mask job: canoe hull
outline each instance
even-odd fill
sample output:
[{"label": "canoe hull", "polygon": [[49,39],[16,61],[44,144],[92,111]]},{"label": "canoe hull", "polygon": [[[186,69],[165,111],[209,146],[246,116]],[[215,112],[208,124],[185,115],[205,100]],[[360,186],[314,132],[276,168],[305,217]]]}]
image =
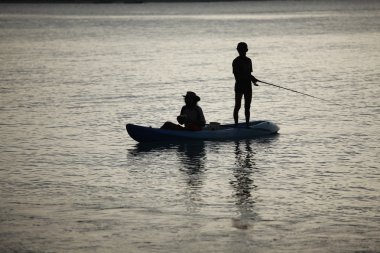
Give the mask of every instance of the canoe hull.
[{"label": "canoe hull", "polygon": [[126,127],[129,135],[135,140],[140,143],[151,142],[173,142],[193,140],[226,140],[245,139],[276,135],[280,128],[275,124],[269,121],[252,121],[247,129],[245,123],[234,125],[235,124],[221,125],[217,130],[209,129],[205,129],[201,131],[188,131],[168,130],[156,128],[142,126],[131,124],[127,124]]}]

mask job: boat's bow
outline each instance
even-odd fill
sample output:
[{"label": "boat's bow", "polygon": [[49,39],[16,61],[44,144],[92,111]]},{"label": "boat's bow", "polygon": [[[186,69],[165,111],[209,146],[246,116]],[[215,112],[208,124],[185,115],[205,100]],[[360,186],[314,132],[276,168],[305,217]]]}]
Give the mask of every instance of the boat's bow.
[{"label": "boat's bow", "polygon": [[272,122],[268,121],[260,121],[256,124],[253,124],[253,125],[249,127],[255,129],[260,129],[266,131],[270,133],[277,133],[280,129],[277,125]]}]

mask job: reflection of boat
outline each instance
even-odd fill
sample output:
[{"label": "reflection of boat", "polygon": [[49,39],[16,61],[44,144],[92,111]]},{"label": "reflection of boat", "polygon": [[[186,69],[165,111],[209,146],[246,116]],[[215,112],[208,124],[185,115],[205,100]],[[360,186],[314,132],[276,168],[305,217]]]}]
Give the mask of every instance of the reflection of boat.
[{"label": "reflection of boat", "polygon": [[220,125],[217,127],[206,126],[202,131],[189,131],[171,130],[148,127],[140,126],[132,124],[127,124],[126,128],[130,136],[135,140],[139,142],[171,142],[191,140],[224,140],[247,139],[258,137],[268,136],[276,134],[279,130],[279,127],[275,124],[269,121],[252,121],[247,128],[246,123]]}]

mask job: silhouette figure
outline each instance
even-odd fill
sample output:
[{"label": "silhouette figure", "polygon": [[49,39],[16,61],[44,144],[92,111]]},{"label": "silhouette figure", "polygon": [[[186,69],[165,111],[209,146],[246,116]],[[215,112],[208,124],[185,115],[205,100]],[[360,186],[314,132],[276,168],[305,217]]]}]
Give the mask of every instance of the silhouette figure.
[{"label": "silhouette figure", "polygon": [[233,73],[235,77],[235,105],[233,114],[234,118],[235,124],[238,124],[238,114],[241,107],[241,100],[244,95],[245,118],[247,126],[249,125],[250,115],[250,107],[252,99],[252,90],[251,81],[256,86],[258,86],[256,78],[252,74],[252,63],[251,59],[246,56],[248,50],[248,46],[245,42],[241,42],[237,44],[237,49],[239,56],[234,59],[232,64],[233,68]]},{"label": "silhouette figure", "polygon": [[[185,104],[182,108],[180,114],[177,118],[178,123],[181,125],[175,124],[171,122],[167,122],[160,128],[163,129],[177,130],[200,131],[205,126],[206,122],[202,109],[196,104],[200,101],[200,97],[193,92],[189,90],[184,97]],[[184,127],[180,126],[184,125]]]}]

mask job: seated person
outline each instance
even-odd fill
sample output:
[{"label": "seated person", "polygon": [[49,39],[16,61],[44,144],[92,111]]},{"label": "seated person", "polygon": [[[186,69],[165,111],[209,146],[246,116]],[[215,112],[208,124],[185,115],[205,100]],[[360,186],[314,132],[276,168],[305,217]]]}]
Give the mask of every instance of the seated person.
[{"label": "seated person", "polygon": [[[177,120],[180,125],[175,124],[171,122],[167,122],[160,128],[163,129],[177,130],[200,131],[205,126],[206,122],[202,109],[196,103],[200,101],[200,97],[195,94],[194,92],[188,91],[184,97],[185,103],[181,110],[180,114],[177,118]],[[184,124],[184,127],[180,126]]]}]

